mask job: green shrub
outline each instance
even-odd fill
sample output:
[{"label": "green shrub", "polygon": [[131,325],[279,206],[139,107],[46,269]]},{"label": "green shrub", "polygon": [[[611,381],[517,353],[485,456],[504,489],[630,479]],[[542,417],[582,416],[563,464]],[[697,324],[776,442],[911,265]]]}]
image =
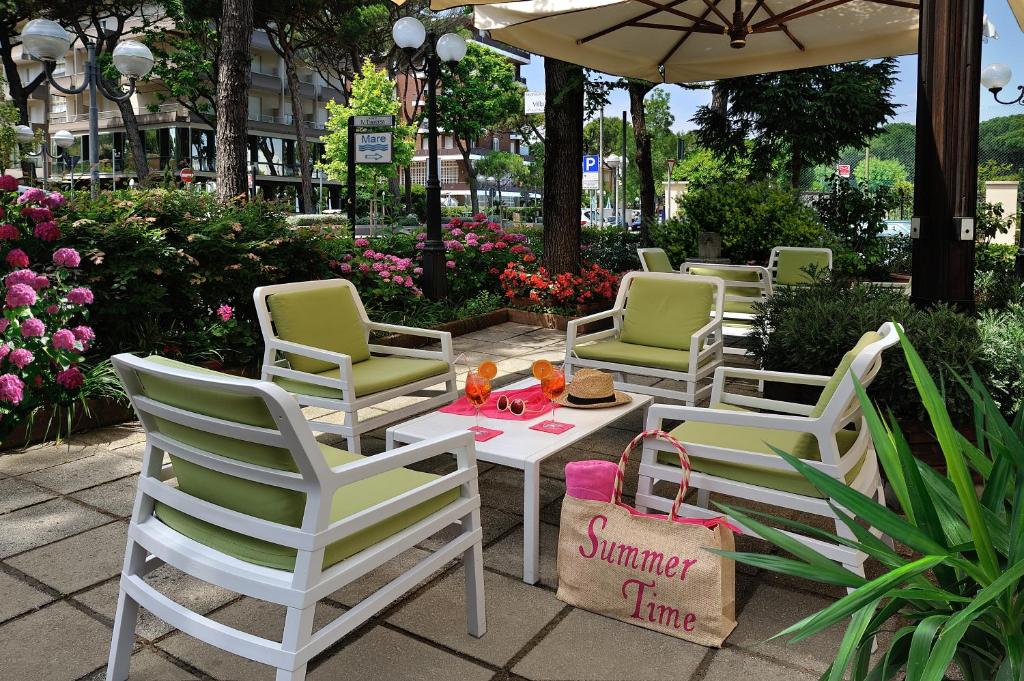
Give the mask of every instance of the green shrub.
[{"label": "green shrub", "polygon": [[1016,413],[1024,409],[1024,306],[1016,302],[1003,311],[988,311],[982,313],[978,322],[981,360],[988,387],[993,396],[1007,413]]},{"label": "green shrub", "polygon": [[722,239],[722,255],[736,263],[755,262],[766,262],[773,247],[781,245],[790,246],[818,246],[824,241],[824,231],[813,210],[802,203],[794,192],[777,188],[766,182],[735,182],[695,190],[685,195],[682,204],[686,221],[692,222],[694,230],[720,232]]},{"label": "green shrub", "polygon": [[985,271],[976,271],[974,289],[976,302],[978,310],[1002,310],[1015,303],[1019,304],[1024,303],[1024,286],[1012,271],[989,270]]},{"label": "green shrub", "polygon": [[[925,311],[914,307],[902,293],[894,289],[864,285],[849,286],[844,282],[826,279],[819,284],[797,288],[780,289],[759,308],[752,340],[752,352],[765,369],[824,375],[832,374],[845,352],[852,348],[863,333],[879,328],[885,321],[896,321],[902,324],[932,372],[947,377],[949,366],[960,370],[973,365],[981,369],[979,333],[975,319],[942,305]],[[918,419],[921,415],[920,406],[913,394],[913,382],[904,364],[886,361],[871,388],[872,397],[902,418]],[[966,422],[971,414],[969,403],[956,383],[948,380],[949,400],[954,414],[960,422]]]},{"label": "green shrub", "polygon": [[976,246],[976,271],[981,272],[989,271],[1008,272],[1013,271],[1016,256],[1019,246],[1011,244],[1002,244],[987,242],[978,242]]},{"label": "green shrub", "polygon": [[[694,221],[680,218],[673,218],[664,222],[652,224],[649,229],[653,246],[664,249],[671,263],[677,266],[689,258],[695,258],[698,254],[698,241],[699,229]],[[634,268],[639,266],[634,252]]]},{"label": "green shrub", "polygon": [[637,269],[637,259],[636,250],[640,242],[639,234],[631,232],[621,228],[607,228],[585,227],[582,232],[582,256],[585,264],[597,264],[604,268],[616,273]]},{"label": "green shrub", "polygon": [[828,182],[828,191],[815,200],[814,205],[822,224],[834,241],[834,269],[851,276],[863,276],[873,280],[884,280],[892,270],[890,266],[887,240],[881,235],[886,228],[885,219],[887,214],[898,202],[898,195],[888,187],[862,188],[845,179],[833,175]]}]

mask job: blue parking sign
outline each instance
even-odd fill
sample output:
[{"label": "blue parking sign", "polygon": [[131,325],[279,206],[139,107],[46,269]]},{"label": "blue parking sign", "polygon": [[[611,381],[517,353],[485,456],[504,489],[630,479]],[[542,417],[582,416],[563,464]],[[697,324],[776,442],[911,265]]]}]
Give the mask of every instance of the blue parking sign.
[{"label": "blue parking sign", "polygon": [[599,157],[596,155],[584,155],[582,158],[582,171],[585,173],[595,173],[599,171]]}]

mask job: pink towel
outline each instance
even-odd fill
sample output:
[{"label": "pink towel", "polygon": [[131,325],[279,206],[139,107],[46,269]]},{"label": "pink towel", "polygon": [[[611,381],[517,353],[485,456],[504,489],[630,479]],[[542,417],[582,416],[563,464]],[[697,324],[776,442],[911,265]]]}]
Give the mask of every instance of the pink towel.
[{"label": "pink towel", "polygon": [[[532,420],[552,410],[553,404],[543,394],[539,385],[524,389],[493,392],[487,401],[481,408],[480,415],[490,418],[520,421]],[[472,416],[476,413],[475,408],[464,395],[438,411],[445,413]],[[498,410],[496,405],[500,395],[506,395],[510,402],[515,399],[522,399],[527,407],[522,415],[516,415],[508,411]]]},{"label": "pink towel", "polygon": [[618,465],[610,461],[598,460],[586,460],[566,463],[565,469],[566,494],[571,497],[596,501],[609,502],[612,498],[615,479],[618,473]]}]

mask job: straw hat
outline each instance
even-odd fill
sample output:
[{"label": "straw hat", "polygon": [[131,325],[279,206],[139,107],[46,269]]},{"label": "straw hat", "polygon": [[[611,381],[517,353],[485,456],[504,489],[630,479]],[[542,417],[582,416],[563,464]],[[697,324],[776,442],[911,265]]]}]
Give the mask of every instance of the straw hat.
[{"label": "straw hat", "polygon": [[572,408],[591,409],[619,406],[630,402],[631,396],[613,389],[613,380],[611,375],[595,369],[583,368],[575,374],[563,394],[554,400],[558,405]]}]

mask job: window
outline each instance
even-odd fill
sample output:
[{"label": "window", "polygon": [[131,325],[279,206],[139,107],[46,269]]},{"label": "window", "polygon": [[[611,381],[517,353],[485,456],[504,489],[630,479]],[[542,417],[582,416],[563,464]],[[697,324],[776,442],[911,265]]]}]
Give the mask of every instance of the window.
[{"label": "window", "polygon": [[452,136],[446,135],[442,137],[443,141],[443,148],[447,150],[448,149],[454,149],[454,141]]},{"label": "window", "polygon": [[410,164],[410,172],[412,184],[426,185],[426,163],[422,161],[417,161]]},{"label": "window", "polygon": [[51,94],[50,99],[50,110],[51,114],[66,114],[67,110],[67,101],[65,97]]},{"label": "window", "polygon": [[459,182],[459,161],[440,161],[440,182],[444,185],[455,184]]},{"label": "window", "polygon": [[496,136],[492,136],[492,151],[500,151],[500,137]]}]

